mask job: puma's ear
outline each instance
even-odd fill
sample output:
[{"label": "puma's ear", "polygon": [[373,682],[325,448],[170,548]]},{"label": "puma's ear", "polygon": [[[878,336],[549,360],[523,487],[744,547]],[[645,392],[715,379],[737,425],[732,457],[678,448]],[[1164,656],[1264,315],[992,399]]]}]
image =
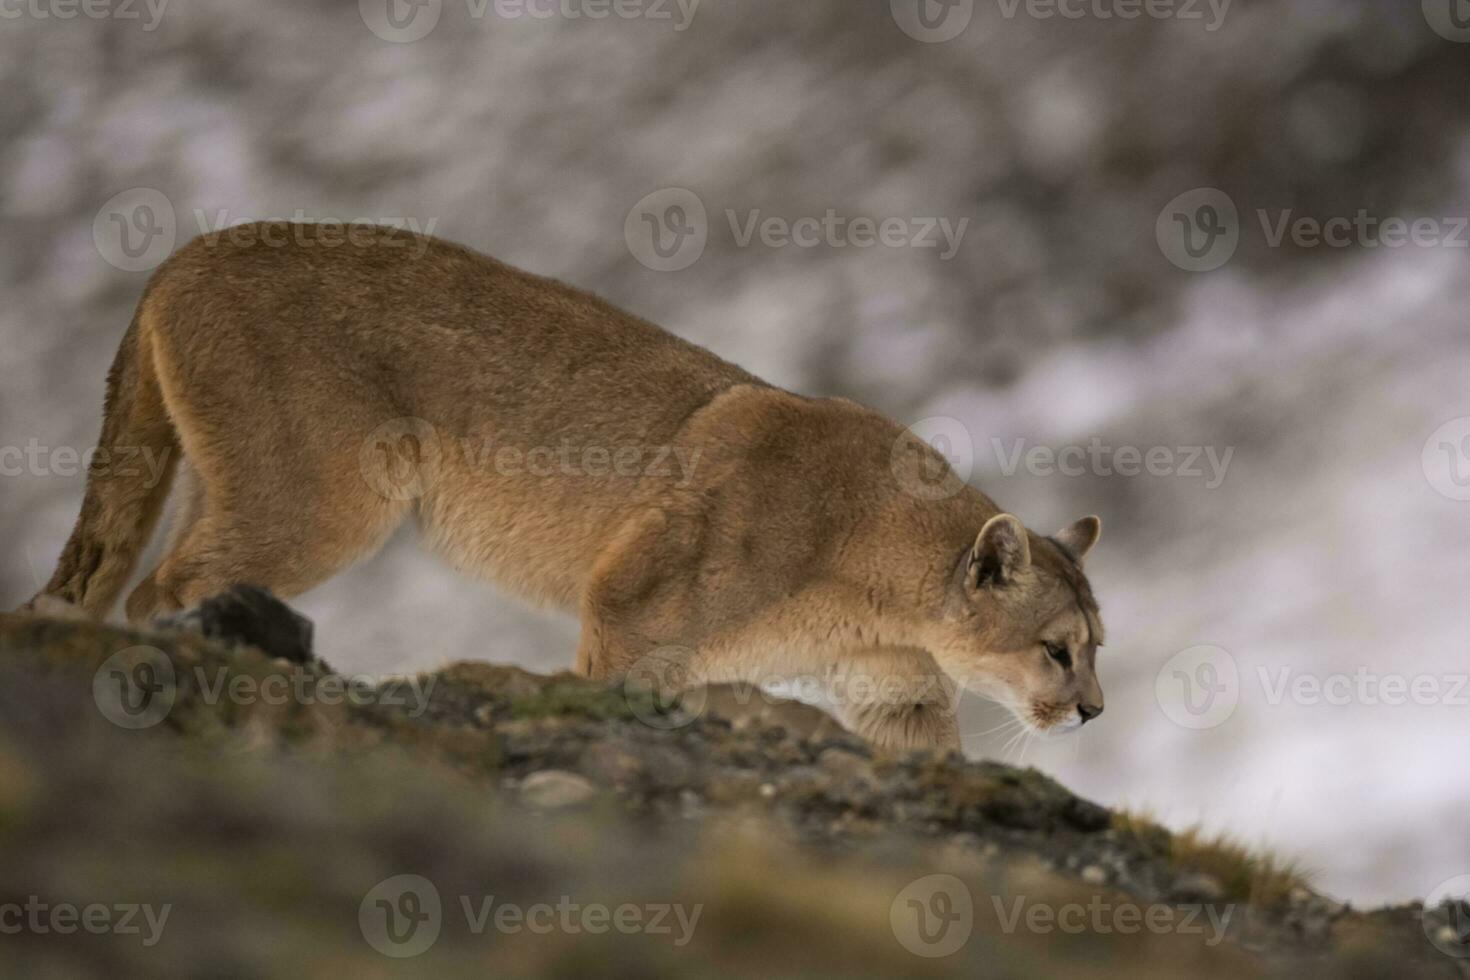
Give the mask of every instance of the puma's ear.
[{"label": "puma's ear", "polygon": [[1007,585],[1030,566],[1031,558],[1027,531],[1017,518],[1008,514],[1000,514],[987,521],[978,536],[970,555],[966,581],[973,587],[993,585]]},{"label": "puma's ear", "polygon": [[1059,532],[1053,539],[1080,567],[1087,555],[1097,543],[1101,532],[1101,520],[1096,516],[1090,516],[1082,519]]}]

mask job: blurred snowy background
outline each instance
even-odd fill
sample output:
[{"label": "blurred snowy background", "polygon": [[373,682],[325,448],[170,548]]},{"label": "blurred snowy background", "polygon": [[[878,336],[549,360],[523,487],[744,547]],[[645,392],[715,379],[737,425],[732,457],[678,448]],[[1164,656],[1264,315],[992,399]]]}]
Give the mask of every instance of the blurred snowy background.
[{"label": "blurred snowy background", "polygon": [[[1470,257],[1470,37],[1447,0],[1242,0],[1224,10],[1181,0],[1172,18],[1104,16],[1127,3],[1071,4],[1083,17],[1038,17],[1025,0],[926,5],[926,29],[908,0],[626,1],[634,17],[570,16],[610,9],[594,0],[533,4],[468,0],[157,0],[77,10],[60,0],[27,0],[0,15],[0,508],[0,607],[21,603],[49,573],[77,512],[84,483],[73,454],[95,442],[105,372],[148,275],[121,248],[110,213],[151,189],[172,211],[161,245],[251,217],[372,218],[414,223],[523,267],[585,286],[789,388],[856,398],[907,422],[940,416],[973,447],[973,481],[1042,532],[1096,511],[1107,529],[1089,569],[1110,629],[1101,665],[1109,713],[1072,742],[1029,746],[1026,757],[1086,796],[1146,809],[1175,827],[1199,821],[1302,858],[1329,893],[1369,902],[1409,898],[1470,869],[1470,692],[1455,686],[1469,669],[1470,501]],[[456,576],[403,536],[375,559],[297,602],[317,623],[322,653],[342,671],[393,671],[476,657],[549,670],[569,667],[577,628]],[[743,231],[751,218],[824,219],[829,211],[921,231],[926,217],[967,224],[957,249],[858,245],[840,234],[806,247]],[[640,261],[638,202],[673,187],[690,191],[707,211],[703,254],[680,271],[656,271]],[[1358,216],[1421,223],[1417,243],[1362,222],[1333,246],[1279,223]],[[1105,447],[1074,476],[1013,454]],[[1438,685],[1427,703],[1386,704],[1371,678]],[[1280,690],[1304,675],[1347,697]],[[970,705],[965,730],[993,728],[993,711]],[[1116,473],[1157,446],[1155,472]],[[977,735],[969,750],[998,754],[1000,742]]]}]

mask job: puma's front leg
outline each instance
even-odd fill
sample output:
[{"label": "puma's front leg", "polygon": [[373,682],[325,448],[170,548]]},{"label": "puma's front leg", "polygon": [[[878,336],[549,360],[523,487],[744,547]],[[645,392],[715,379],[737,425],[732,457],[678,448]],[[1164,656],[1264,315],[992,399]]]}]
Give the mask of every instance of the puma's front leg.
[{"label": "puma's front leg", "polygon": [[[581,603],[581,633],[575,667],[577,673],[596,679],[619,676],[653,652],[687,644],[692,658],[694,620],[687,583],[695,580],[678,522],[661,509],[651,508],[630,519],[616,533],[594,563]],[[677,660],[676,651],[669,649],[670,658]]]},{"label": "puma's front leg", "polygon": [[921,650],[896,648],[868,651],[845,657],[842,665],[834,669],[828,679],[829,692],[842,725],[881,747],[897,749],[962,749],[955,712],[958,699],[957,688],[928,653]]}]

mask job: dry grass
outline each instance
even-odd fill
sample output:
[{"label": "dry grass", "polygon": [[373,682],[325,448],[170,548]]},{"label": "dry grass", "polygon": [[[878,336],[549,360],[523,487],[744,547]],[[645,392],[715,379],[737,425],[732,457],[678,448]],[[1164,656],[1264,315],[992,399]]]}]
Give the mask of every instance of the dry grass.
[{"label": "dry grass", "polygon": [[1206,873],[1220,881],[1227,899],[1265,908],[1285,905],[1294,889],[1308,887],[1309,872],[1297,862],[1261,849],[1253,848],[1226,834],[1209,832],[1198,825],[1179,832],[1171,832],[1145,814],[1118,809],[1114,814],[1113,826],[1116,831],[1134,837],[1155,851],[1166,854],[1176,869]]}]

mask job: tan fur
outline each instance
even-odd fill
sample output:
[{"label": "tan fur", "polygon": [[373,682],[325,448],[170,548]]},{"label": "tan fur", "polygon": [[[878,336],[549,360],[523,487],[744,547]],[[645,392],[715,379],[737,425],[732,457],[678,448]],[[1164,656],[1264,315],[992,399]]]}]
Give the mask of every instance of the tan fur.
[{"label": "tan fur", "polygon": [[[1093,663],[1102,628],[1079,561],[1097,537],[1091,518],[1049,540],[1028,532],[981,493],[955,480],[941,457],[894,422],[845,399],[809,399],[773,387],[703,350],[574,288],[522,272],[453,244],[387,229],[359,228],[349,242],[328,241],[314,225],[256,224],[191,242],[154,274],[111,372],[102,447],[149,446],[188,459],[167,554],[126,602],[128,618],[141,622],[242,582],[293,597],[375,552],[402,521],[416,517],[429,544],[460,568],[583,619],[576,669],[593,677],[619,676],[652,651],[673,649],[701,677],[766,681],[772,672],[814,673],[832,684],[856,670],[900,680],[888,694],[838,705],[846,723],[882,744],[955,746],[954,681],[997,697],[1040,730],[1074,726],[1079,703],[1102,708]],[[169,487],[93,467],[79,521],[45,594],[76,603],[94,617],[106,616],[145,543]],[[1074,664],[1065,669],[1047,656],[1044,641],[1066,645]]]}]

